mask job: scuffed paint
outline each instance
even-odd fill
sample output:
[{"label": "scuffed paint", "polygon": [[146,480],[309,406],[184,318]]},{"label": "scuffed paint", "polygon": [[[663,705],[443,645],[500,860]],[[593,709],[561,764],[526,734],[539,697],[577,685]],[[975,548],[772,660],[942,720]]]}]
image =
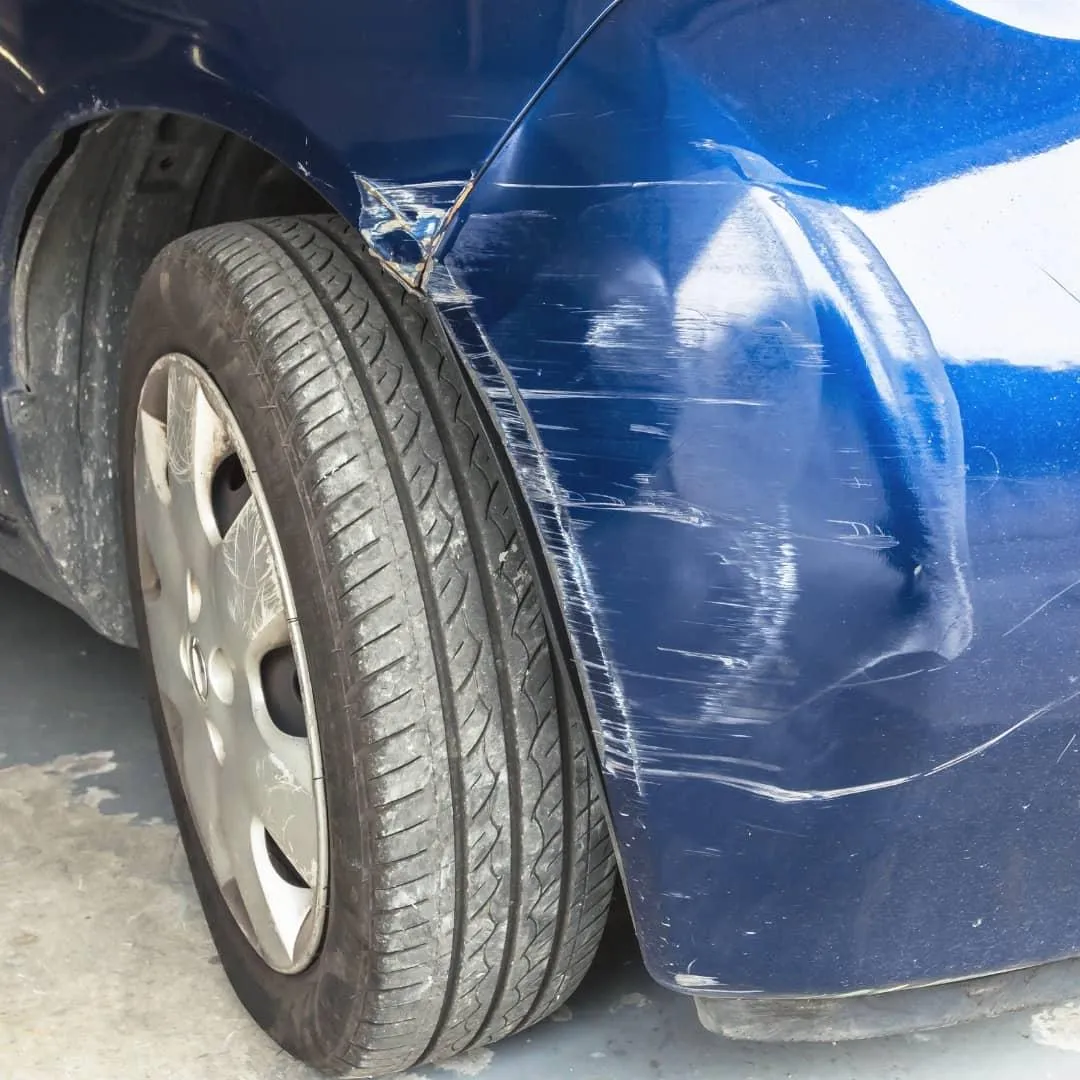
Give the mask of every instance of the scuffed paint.
[{"label": "scuffed paint", "polygon": [[471,187],[471,180],[443,180],[407,185],[370,179],[356,173],[354,177],[360,192],[362,209],[357,226],[373,254],[409,287],[418,288],[423,285],[434,252],[442,236],[443,230],[456,208],[461,205]]},{"label": "scuffed paint", "polygon": [[[951,660],[965,651],[974,629],[967,579],[962,441],[956,404],[927,337],[884,267],[847,219],[779,186],[777,173],[751,157],[755,175],[768,179],[742,191],[732,179],[713,181],[728,190],[729,209],[670,295],[657,267],[630,260],[608,306],[582,312],[585,322],[579,348],[590,357],[589,383],[549,386],[509,371],[488,390],[496,402],[536,414],[537,408],[583,401],[614,408],[636,401],[674,417],[667,425],[630,423],[628,434],[659,438],[668,455],[661,470],[634,473],[615,493],[573,490],[555,478],[563,467],[538,445],[530,449],[530,476],[542,465],[550,475],[544,491],[531,491],[551,538],[562,513],[555,546],[579,579],[595,572],[581,548],[585,516],[632,514],[704,530],[715,561],[741,588],[707,600],[719,625],[741,621],[728,649],[686,648],[658,628],[655,653],[697,662],[701,687],[697,714],[678,717],[679,724],[759,725],[778,718],[792,702],[764,705],[760,689],[775,683],[789,661],[791,626],[817,544],[830,544],[884,557],[925,596],[917,617],[899,621],[876,640],[867,638],[815,693],[816,697],[858,679],[887,659],[930,652]],[[810,452],[809,433],[826,418],[822,397],[837,374],[837,355],[827,355],[811,310],[820,304],[838,312],[859,350],[846,364],[862,364],[874,395],[863,398],[890,439],[868,462],[877,474],[842,473],[814,520],[791,487]],[[603,756],[611,770],[629,769],[637,786],[649,778],[727,776],[700,768],[707,755],[692,755],[639,735],[631,753],[618,733],[629,728],[602,719]],[[838,514],[849,488],[853,508],[884,486],[887,516],[863,520]],[[766,790],[752,773],[781,768],[777,762],[717,753],[714,761],[743,764],[748,788]],[[591,630],[605,650],[616,628],[604,629],[605,613],[590,604]],[[651,673],[636,666],[625,671],[630,678],[688,678],[663,662]],[[574,425],[546,423],[535,430],[548,445]],[[480,227],[485,247],[501,250],[491,218]],[[543,346],[576,348],[574,339],[544,339]],[[756,358],[762,366],[736,366],[741,357]],[[521,215],[516,209],[507,228],[512,234]],[[898,449],[905,465],[892,465]]]},{"label": "scuffed paint", "polygon": [[[439,281],[440,294],[450,299],[438,305],[449,324],[471,335],[457,338],[457,345],[483,388],[498,420],[523,493],[532,506],[547,543],[547,554],[558,569],[552,581],[559,594],[563,613],[575,627],[588,626],[589,654],[576,653],[577,668],[587,674],[593,701],[604,701],[607,730],[619,732],[620,738],[599,737],[598,744],[602,765],[616,755],[622,768],[634,777],[640,791],[641,780],[636,734],[630,722],[630,705],[616,666],[608,658],[605,642],[597,622],[602,609],[569,516],[570,496],[558,483],[542,442],[514,380],[474,316],[467,290],[460,285],[449,266],[440,262],[432,279]],[[570,646],[580,648],[581,638],[574,634]]]},{"label": "scuffed paint", "polygon": [[[1010,736],[1080,697],[1080,690],[1043,705],[989,739],[945,761],[919,772],[840,788],[822,789],[793,789],[731,774],[694,768],[690,759],[684,755],[678,762],[666,763],[663,768],[647,765],[639,769],[640,773],[655,780],[666,777],[672,779],[697,779],[740,790],[778,804],[827,803],[854,796],[889,790],[939,775],[976,758],[1002,743]],[[740,765],[779,771],[778,767],[745,759],[705,758],[706,761],[721,762],[727,760]],[[1069,748],[1070,743],[1062,752],[1062,757]]]},{"label": "scuffed paint", "polygon": [[724,989],[724,984],[719,980],[713,977],[704,975],[697,975],[690,973],[677,973],[674,978],[675,984],[679,987],[686,990],[713,990]]},{"label": "scuffed paint", "polygon": [[[449,264],[437,263],[438,302],[445,315],[474,310],[471,258],[512,257],[511,240],[524,228],[543,228],[548,198],[605,198],[612,188],[651,201],[659,188],[678,201],[684,188],[722,191],[727,208],[680,278],[671,284],[655,262],[630,257],[581,318],[580,337],[553,335],[538,342],[546,351],[577,350],[589,358],[589,378],[561,384],[539,379],[548,363],[538,352],[537,370],[521,372],[502,363],[492,342],[484,341],[468,355],[485,379],[565,589],[567,613],[600,713],[601,755],[609,773],[630,775],[635,787],[681,777],[725,784],[780,800],[800,798],[798,789],[761,781],[760,774],[785,769],[768,740],[752,733],[798,705],[782,688],[791,681],[793,621],[825,544],[880,556],[925,597],[915,616],[876,628],[804,701],[844,688],[887,660],[929,653],[953,660],[971,643],[973,618],[967,579],[962,438],[956,404],[928,337],[883,264],[844,214],[806,197],[805,188],[757,155],[718,144],[707,149],[725,161],[719,173],[678,184],[657,181],[583,185],[492,183],[518,200],[508,215],[472,215]],[[721,648],[686,647],[681,626],[656,626],[653,669],[612,658],[624,628],[612,623],[591,580],[600,570],[586,550],[597,525],[615,513],[702,530],[705,557],[730,584],[705,600],[718,627],[738,627]],[[566,483],[560,455],[549,448],[575,425],[537,421],[564,403],[620,409],[634,404],[669,415],[666,424],[631,422],[627,437],[657,438],[661,468],[634,473],[612,491],[576,490]],[[821,511],[807,517],[808,497],[792,487],[814,448],[809,435],[827,416],[824,400],[841,364],[862,368],[864,404],[889,441],[853,450],[850,466],[836,448],[841,474],[822,490]],[[623,685],[626,679],[698,686],[695,713],[671,712],[672,735],[641,734]],[[760,743],[756,754],[688,752],[681,744],[695,724]],[[853,340],[850,357],[826,348],[814,308],[835,311]],[[865,492],[885,501],[884,516],[864,519],[837,511],[872,504]],[[539,202],[522,210],[523,190]]]},{"label": "scuffed paint", "polygon": [[[710,165],[690,177],[562,182],[502,172],[481,185],[435,266],[439,305],[494,406],[554,569],[579,667],[592,694],[600,752],[625,858],[649,846],[657,806],[689,790],[714,809],[748,797],[762,804],[751,838],[759,850],[814,838],[813,830],[785,826],[777,811],[906,789],[969,764],[1065,703],[1059,697],[966,747],[892,761],[872,751],[857,763],[828,732],[828,710],[876,687],[915,685],[966,655],[976,632],[968,550],[966,465],[958,404],[932,339],[887,265],[847,213],[757,154],[709,138],[692,144]],[[689,972],[677,959],[688,935],[671,934],[673,908],[661,903],[667,921],[644,917],[671,981],[684,991],[722,992],[714,959]],[[716,867],[734,858],[720,823],[714,842],[666,844],[664,861],[704,852]],[[743,956],[766,951],[777,930],[766,923],[737,933]],[[744,836],[738,853],[749,860],[754,845]],[[707,835],[704,820],[688,831]]]},{"label": "scuffed paint", "polygon": [[[546,548],[581,677],[587,686],[630,897],[652,970],[682,989],[718,993],[722,984],[783,994],[841,993],[937,972],[960,975],[1029,955],[1021,913],[1054,906],[1022,885],[993,914],[966,901],[1034,861],[1036,805],[1067,830],[1064,792],[1076,767],[1074,673],[1059,643],[1075,621],[1077,572],[1067,556],[1077,523],[1075,341],[1060,331],[1072,318],[1029,328],[1011,285],[984,293],[991,279],[1034,283],[1053,313],[1080,311],[1067,226],[1068,141],[1059,155],[1032,153],[1075,136],[1073,127],[1040,128],[1037,140],[989,142],[1009,114],[1026,134],[1077,89],[1073,58],[1016,42],[1016,73],[1031,72],[1027,93],[995,91],[985,55],[973,64],[988,81],[985,106],[952,71],[956,46],[990,48],[986,25],[947,4],[933,21],[910,6],[870,0],[843,22],[806,2],[796,16],[675,3],[663,18],[631,1],[588,42],[589,59],[568,65],[477,183],[437,262],[457,300],[440,307],[494,406]],[[889,47],[866,63],[851,48],[864,31],[886,42],[895,23],[934,43],[934,66],[912,79],[910,54]],[[1010,239],[1034,236],[1051,261],[1012,260]],[[932,114],[973,120],[972,127],[912,124],[909,101]],[[1046,379],[1016,376],[1036,338]],[[937,869],[934,910],[916,876],[923,859]],[[984,141],[978,156],[965,155],[952,136],[961,129]],[[764,78],[749,43],[767,47],[776,77]],[[934,933],[913,942],[910,927],[934,915]],[[965,858],[974,836],[988,853],[985,865]],[[1059,952],[1077,934],[1055,922]],[[1022,205],[1004,239],[994,224]],[[936,77],[951,103],[926,90]],[[993,295],[995,312],[970,299]],[[1044,858],[1039,868],[1068,888]]]}]

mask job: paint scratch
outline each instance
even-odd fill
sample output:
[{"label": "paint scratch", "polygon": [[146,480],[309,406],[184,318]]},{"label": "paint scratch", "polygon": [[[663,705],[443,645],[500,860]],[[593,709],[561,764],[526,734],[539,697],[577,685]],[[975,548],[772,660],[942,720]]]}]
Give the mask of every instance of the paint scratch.
[{"label": "paint scratch", "polygon": [[1075,732],[1070,738],[1066,745],[1056,759],[1056,764],[1060,764],[1060,763],[1066,754],[1073,745],[1077,737]]},{"label": "paint scratch", "polygon": [[723,774],[691,773],[677,769],[647,769],[651,778],[696,779],[711,781],[726,787],[744,791],[779,804],[792,804],[828,802],[852,796],[893,789],[918,780],[932,778],[960,765],[988,751],[1022,728],[1038,720],[1062,706],[1080,697],[1080,689],[1041,706],[995,736],[960,754],[925,771],[842,788],[801,790],[791,789],[750,779]]},{"label": "paint scratch", "polygon": [[1080,586],[1080,579],[1077,579],[1057,592],[1041,604],[1023,619],[1008,630],[1004,632],[1003,637],[1010,635],[1030,621],[1038,615],[1057,600],[1078,586]]}]

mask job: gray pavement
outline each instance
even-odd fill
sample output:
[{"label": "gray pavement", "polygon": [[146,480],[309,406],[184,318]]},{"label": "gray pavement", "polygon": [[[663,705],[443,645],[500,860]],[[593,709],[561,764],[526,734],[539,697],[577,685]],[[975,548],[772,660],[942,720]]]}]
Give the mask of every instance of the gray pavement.
[{"label": "gray pavement", "polygon": [[[208,941],[172,821],[135,655],[98,639],[71,614],[6,577],[0,580],[0,1080],[310,1080],[312,1075],[282,1054],[251,1024],[231,993]],[[415,1076],[483,1075],[488,1080],[651,1080],[688,1077],[716,1080],[834,1080],[975,1078],[993,1080],[1080,1079],[1080,1004],[929,1034],[839,1046],[781,1047],[724,1042],[700,1030],[690,1001],[659,989],[646,975],[624,915],[615,916],[594,971],[574,999],[552,1020],[512,1040]]]}]

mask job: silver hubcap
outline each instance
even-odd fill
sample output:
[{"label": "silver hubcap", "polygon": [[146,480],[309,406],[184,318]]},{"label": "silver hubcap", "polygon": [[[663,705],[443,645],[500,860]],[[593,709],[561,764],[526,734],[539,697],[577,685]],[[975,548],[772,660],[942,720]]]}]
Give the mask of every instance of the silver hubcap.
[{"label": "silver hubcap", "polygon": [[190,810],[213,873],[239,925],[268,965],[287,974],[309,964],[321,941],[327,896],[327,831],[322,764],[306,659],[280,546],[256,470],[236,420],[220,392],[202,368],[186,356],[171,354],[156,361],[141,393],[135,450],[135,511],[141,582],[150,647],[169,734]]}]

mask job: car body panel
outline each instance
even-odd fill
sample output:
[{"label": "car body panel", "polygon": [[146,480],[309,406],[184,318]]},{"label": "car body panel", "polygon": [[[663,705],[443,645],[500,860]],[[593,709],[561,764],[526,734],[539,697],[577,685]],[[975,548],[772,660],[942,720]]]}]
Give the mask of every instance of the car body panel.
[{"label": "car body panel", "polygon": [[[1080,910],[1072,865],[1080,855],[1080,666],[1072,655],[1080,601],[1080,264],[1072,183],[1080,135],[1080,49],[1065,21],[1032,27],[1002,0],[621,0],[603,14],[599,4],[470,5],[82,2],[3,5],[0,190],[10,193],[2,259],[10,267],[39,148],[65,126],[118,109],[157,108],[198,115],[245,135],[302,173],[365,234],[420,246],[375,250],[431,295],[499,418],[553,570],[592,715],[627,890],[650,971],[666,985],[698,994],[826,996],[973,976],[1080,954]],[[24,515],[10,467],[0,513]],[[17,381],[0,357],[4,389]]]},{"label": "car body panel", "polygon": [[[63,132],[122,111],[152,109],[194,115],[247,138],[303,176],[349,221],[362,228],[369,219],[371,181],[390,180],[399,192],[414,184],[435,193],[436,209],[448,183],[464,186],[498,144],[511,122],[603,9],[598,0],[551,0],[528,14],[529,34],[509,33],[507,9],[470,0],[452,4],[423,0],[400,4],[347,4],[332,0],[300,5],[279,0],[5,0],[0,3],[0,131],[6,151],[0,163],[0,191],[6,196],[0,247],[0,333],[11,336],[11,281],[30,201]],[[37,542],[19,482],[19,444],[9,433],[0,449],[0,563],[66,603],[79,606],[50,554]],[[23,386],[11,355],[0,355],[0,392],[9,421]]]},{"label": "car body panel", "polygon": [[566,593],[566,614],[596,701],[608,791],[632,904],[650,969],[665,984],[704,993],[815,996],[958,978],[1072,955],[1080,946],[1080,919],[1074,911],[1080,680],[1071,639],[1077,632],[1080,412],[1080,264],[1071,181],[1080,116],[1080,50],[1074,41],[1038,37],[948,3],[821,0],[739,4],[626,1],[564,69],[480,180],[442,254],[482,332],[446,312],[478,368],[494,355],[488,374]]}]

